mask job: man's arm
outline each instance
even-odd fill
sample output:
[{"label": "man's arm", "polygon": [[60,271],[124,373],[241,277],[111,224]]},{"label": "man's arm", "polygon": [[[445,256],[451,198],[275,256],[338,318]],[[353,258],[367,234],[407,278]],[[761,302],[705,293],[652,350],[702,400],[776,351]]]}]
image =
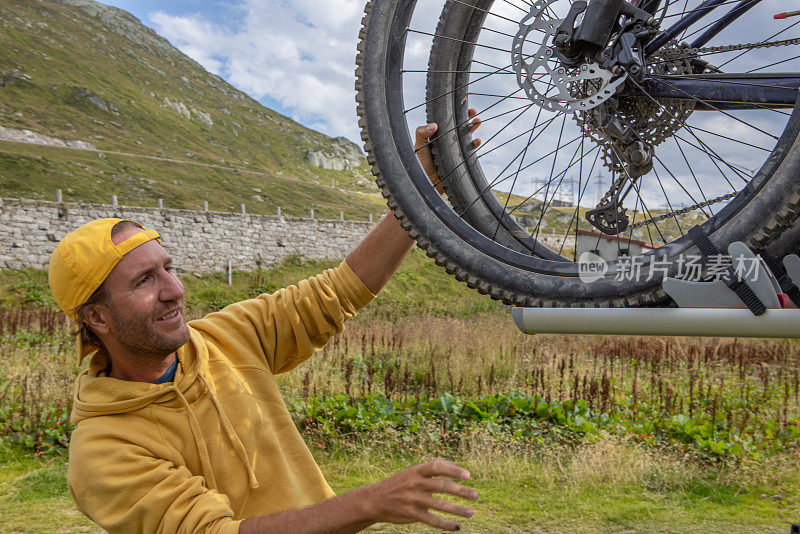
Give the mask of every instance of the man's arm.
[{"label": "man's arm", "polygon": [[348,534],[358,532],[375,523],[382,522],[402,523],[423,522],[434,527],[451,531],[460,530],[459,524],[430,513],[429,508],[468,518],[472,516],[472,510],[433,496],[434,493],[450,494],[474,501],[478,494],[470,488],[447,479],[469,480],[469,472],[452,462],[438,458],[429,463],[413,466],[393,476],[371,485],[361,487],[309,507],[244,520],[240,525],[239,534],[260,534],[290,532],[294,534]]},{"label": "man's arm", "polygon": [[346,261],[352,270],[373,294],[377,294],[388,281],[402,262],[412,247],[413,241],[393,214],[390,212],[383,216],[377,225],[347,257]]}]

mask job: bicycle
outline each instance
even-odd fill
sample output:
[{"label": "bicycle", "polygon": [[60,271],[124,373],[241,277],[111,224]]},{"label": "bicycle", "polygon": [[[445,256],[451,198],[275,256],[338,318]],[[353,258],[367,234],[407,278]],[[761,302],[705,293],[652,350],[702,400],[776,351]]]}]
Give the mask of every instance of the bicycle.
[{"label": "bicycle", "polygon": [[[798,110],[800,17],[771,18],[783,10],[776,0],[705,0],[691,9],[687,0],[447,0],[443,1],[369,0],[362,25],[356,71],[360,123],[367,156],[386,201],[421,248],[458,279],[498,300],[525,306],[669,306],[660,281],[679,272],[681,258],[697,250],[685,232],[698,223],[721,250],[738,240],[757,250],[793,247],[781,234],[795,223],[800,207],[800,114]],[[642,272],[661,262],[657,276],[619,277],[622,261],[610,261],[607,272],[589,284],[580,279],[577,245],[579,235],[615,240],[620,253],[627,242],[648,240],[654,249],[639,256]],[[430,144],[439,177],[433,184],[417,162],[411,126],[429,121],[440,125]],[[483,144],[474,148],[467,109],[481,109]],[[609,177],[609,185],[591,200],[593,180],[601,168]],[[577,192],[564,196],[565,186],[577,182]],[[557,236],[543,236],[546,227],[559,229]]]}]

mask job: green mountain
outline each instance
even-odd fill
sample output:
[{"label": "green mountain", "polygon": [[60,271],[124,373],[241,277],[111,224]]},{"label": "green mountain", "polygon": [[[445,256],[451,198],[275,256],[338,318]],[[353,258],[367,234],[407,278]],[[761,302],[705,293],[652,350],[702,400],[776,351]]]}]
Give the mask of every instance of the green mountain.
[{"label": "green mountain", "polygon": [[[127,12],[89,0],[1,0],[0,5],[0,196],[54,200],[56,189],[62,189],[64,201],[109,202],[112,193],[125,205],[153,206],[163,197],[165,207],[197,209],[206,199],[211,210],[238,211],[242,202],[250,213],[274,214],[279,205],[285,213],[301,217],[312,207],[319,217],[338,218],[340,210],[352,219],[380,213],[384,207],[359,147],[344,138],[334,139],[304,127],[286,117],[267,108],[204,69]],[[14,140],[28,140],[48,145],[21,143]]]}]

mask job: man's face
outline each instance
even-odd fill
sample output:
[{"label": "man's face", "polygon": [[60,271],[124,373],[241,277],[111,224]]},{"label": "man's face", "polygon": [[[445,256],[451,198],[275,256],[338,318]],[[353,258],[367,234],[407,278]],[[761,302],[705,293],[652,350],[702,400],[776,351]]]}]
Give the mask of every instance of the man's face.
[{"label": "man's face", "polygon": [[[106,299],[101,306],[105,309],[103,315],[107,317],[108,334],[127,352],[141,356],[162,357],[172,353],[189,340],[189,331],[184,318],[184,288],[172,269],[170,257],[157,241],[151,240],[128,252],[117,264],[105,281]],[[127,229],[112,239],[117,245],[141,230],[137,229]]]}]

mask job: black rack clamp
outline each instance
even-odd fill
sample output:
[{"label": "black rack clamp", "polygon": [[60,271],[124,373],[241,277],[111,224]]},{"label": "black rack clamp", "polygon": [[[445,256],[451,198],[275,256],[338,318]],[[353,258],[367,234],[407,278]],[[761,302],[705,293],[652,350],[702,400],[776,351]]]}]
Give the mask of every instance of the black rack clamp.
[{"label": "black rack clamp", "polygon": [[[758,297],[742,278],[738,275],[732,266],[729,266],[720,278],[728,288],[732,290],[754,315],[758,316],[763,315],[766,311],[766,307]],[[700,226],[695,226],[688,231],[688,235],[699,249],[704,261],[708,261],[708,256],[721,256],[721,252],[711,241],[708,236]]]},{"label": "black rack clamp", "polygon": [[782,292],[786,294],[795,305],[800,309],[800,289],[789,276],[783,264],[763,250],[760,254],[765,263],[775,276]]}]

